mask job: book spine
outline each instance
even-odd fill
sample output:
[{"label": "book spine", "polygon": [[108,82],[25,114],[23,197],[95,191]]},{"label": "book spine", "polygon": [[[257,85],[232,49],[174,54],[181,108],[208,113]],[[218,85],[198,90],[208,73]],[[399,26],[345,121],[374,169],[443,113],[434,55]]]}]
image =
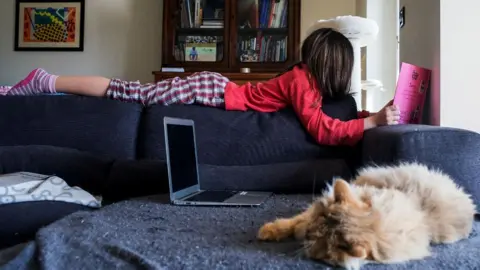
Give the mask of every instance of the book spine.
[{"label": "book spine", "polygon": [[285,6],[281,15],[281,18],[280,27],[285,28],[283,27],[287,27],[288,13],[288,3],[285,3]]},{"label": "book spine", "polygon": [[193,26],[192,13],[190,0],[185,0],[185,2],[186,4],[188,17],[189,25],[188,27],[191,28]]},{"label": "book spine", "polygon": [[269,6],[269,0],[264,0],[264,6],[263,23],[263,28],[267,28],[268,26],[268,20],[269,8],[270,4]]},{"label": "book spine", "polygon": [[278,12],[276,16],[275,25],[275,27],[279,28],[283,26],[282,25],[283,15],[285,10],[286,0],[280,0],[279,5]]},{"label": "book spine", "polygon": [[280,54],[281,50],[280,49],[281,45],[281,41],[277,41],[276,43],[275,54],[275,61],[277,61],[277,62],[281,61]]},{"label": "book spine", "polygon": [[254,29],[255,28],[259,28],[259,0],[255,0],[254,6],[254,10],[253,11],[255,15]]},{"label": "book spine", "polygon": [[279,11],[281,2],[277,2],[274,4],[273,19],[272,17],[271,27],[273,28],[277,28],[277,24],[278,18],[280,15]]},{"label": "book spine", "polygon": [[197,29],[201,24],[201,5],[200,1],[202,0],[195,0],[194,17],[194,24]]},{"label": "book spine", "polygon": [[268,23],[267,28],[270,28],[272,26],[273,18],[274,20],[275,7],[276,5],[275,0],[271,0],[271,2],[269,6],[270,7],[268,15]]},{"label": "book spine", "polygon": [[265,0],[260,0],[260,8],[259,6],[260,12],[260,21],[259,26],[260,28],[264,28],[264,22],[265,6]]}]

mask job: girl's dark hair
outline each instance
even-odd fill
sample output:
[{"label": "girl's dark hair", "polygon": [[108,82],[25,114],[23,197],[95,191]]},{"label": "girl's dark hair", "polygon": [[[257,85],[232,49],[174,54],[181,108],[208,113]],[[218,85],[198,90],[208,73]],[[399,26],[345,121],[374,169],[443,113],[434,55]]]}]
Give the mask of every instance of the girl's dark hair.
[{"label": "girl's dark hair", "polygon": [[302,63],[306,65],[312,78],[317,84],[321,92],[323,98],[335,100],[342,99],[351,95],[350,89],[352,72],[354,63],[354,53],[352,44],[344,35],[337,31],[330,28],[321,28],[311,33],[304,41],[301,50],[301,62],[289,67],[287,71]]}]

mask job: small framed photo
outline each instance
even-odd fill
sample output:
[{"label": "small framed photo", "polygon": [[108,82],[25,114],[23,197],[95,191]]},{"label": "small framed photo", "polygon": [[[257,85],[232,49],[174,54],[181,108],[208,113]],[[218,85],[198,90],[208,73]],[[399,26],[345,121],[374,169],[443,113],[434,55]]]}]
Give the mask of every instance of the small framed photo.
[{"label": "small framed photo", "polygon": [[85,0],[53,0],[49,1],[41,0],[16,0],[15,45],[15,51],[84,51],[84,30],[85,8]]}]

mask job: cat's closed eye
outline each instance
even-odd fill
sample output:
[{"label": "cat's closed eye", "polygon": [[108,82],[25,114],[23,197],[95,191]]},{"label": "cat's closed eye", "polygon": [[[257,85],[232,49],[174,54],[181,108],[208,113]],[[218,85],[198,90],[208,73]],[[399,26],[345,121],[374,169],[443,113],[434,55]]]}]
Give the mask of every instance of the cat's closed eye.
[{"label": "cat's closed eye", "polygon": [[347,252],[351,250],[352,246],[350,244],[346,243],[339,243],[337,246],[337,248],[343,251],[346,251]]}]

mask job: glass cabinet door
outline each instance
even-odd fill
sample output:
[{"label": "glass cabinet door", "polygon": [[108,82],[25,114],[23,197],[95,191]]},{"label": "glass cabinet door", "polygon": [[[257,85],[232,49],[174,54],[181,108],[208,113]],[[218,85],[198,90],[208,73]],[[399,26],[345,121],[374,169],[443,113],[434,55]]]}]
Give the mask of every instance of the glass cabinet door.
[{"label": "glass cabinet door", "polygon": [[244,63],[249,62],[271,63],[286,62],[288,54],[287,46],[289,37],[288,24],[288,10],[289,0],[236,0],[237,34],[237,43],[236,62]]},{"label": "glass cabinet door", "polygon": [[173,53],[174,59],[178,62],[190,63],[215,62],[220,62],[224,59],[225,21],[225,0],[178,0],[177,13],[175,25],[176,27],[175,32]]}]

